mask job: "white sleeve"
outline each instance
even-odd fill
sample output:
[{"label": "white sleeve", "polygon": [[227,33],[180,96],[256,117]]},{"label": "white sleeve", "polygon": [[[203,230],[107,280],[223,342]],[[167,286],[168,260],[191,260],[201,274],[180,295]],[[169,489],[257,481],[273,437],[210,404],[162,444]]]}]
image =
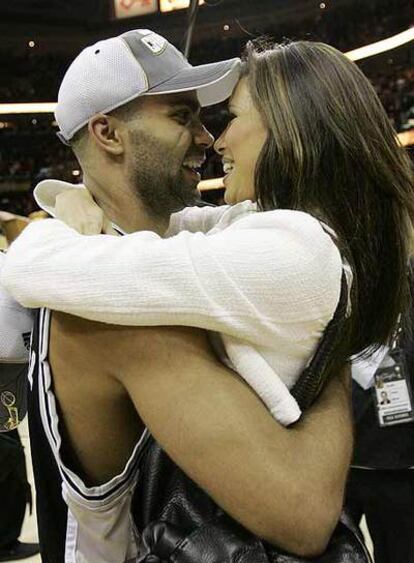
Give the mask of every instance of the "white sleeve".
[{"label": "white sleeve", "polygon": [[257,213],[257,205],[249,201],[245,201],[232,206],[226,205],[220,206],[188,207],[172,215],[166,235],[168,237],[175,235],[182,231],[197,232],[207,233],[213,229],[222,230],[241,218],[253,213]]},{"label": "white sleeve", "polygon": [[49,179],[40,182],[36,187],[33,193],[35,200],[39,206],[51,216],[55,218],[55,204],[57,196],[65,191],[75,189],[86,189],[83,184],[73,184],[58,180],[53,180]]},{"label": "white sleeve", "polygon": [[[176,234],[183,230],[191,232],[207,232],[212,229],[229,210],[230,206],[205,206],[201,207],[194,206],[187,207],[180,211],[171,215],[169,226],[166,235],[168,237]],[[73,184],[59,180],[47,179],[39,183],[34,190],[34,197],[38,205],[51,216],[55,218],[55,211],[56,199],[58,195],[66,191],[76,189],[87,189],[83,184]],[[239,208],[238,214],[241,215],[242,209]],[[251,209],[252,204],[248,205]],[[232,216],[235,216],[233,211]]]},{"label": "white sleeve", "polygon": [[9,250],[1,281],[19,302],[29,307],[46,307],[98,321],[124,325],[178,325],[193,326],[215,331],[246,340],[254,345],[275,347],[275,336],[300,341],[321,330],[332,316],[339,298],[342,264],[338,250],[316,220],[304,213],[279,211],[269,214],[254,214],[237,222],[231,227],[214,235],[184,232],[165,240],[154,233],[142,232],[120,237],[101,235],[85,237],[56,220],[49,219],[29,225]]},{"label": "white sleeve", "polygon": [[235,370],[257,394],[261,399],[275,419],[279,421],[282,425],[287,426],[295,422],[300,418],[301,410],[297,402],[282,379],[268,363],[262,355],[251,346],[240,340],[223,334],[223,342],[227,354]]},{"label": "white sleeve", "polygon": [[175,235],[182,231],[197,232],[201,232],[206,233],[214,227],[229,207],[230,206],[219,206],[215,207],[209,206],[199,207],[196,206],[192,207],[187,207],[180,211],[171,215],[168,229],[166,233],[166,237],[170,237]]}]

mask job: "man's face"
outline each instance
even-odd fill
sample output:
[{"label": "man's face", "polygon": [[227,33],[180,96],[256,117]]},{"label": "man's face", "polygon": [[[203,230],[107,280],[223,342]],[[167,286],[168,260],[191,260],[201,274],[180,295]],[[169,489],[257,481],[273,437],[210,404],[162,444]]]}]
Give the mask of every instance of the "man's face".
[{"label": "man's face", "polygon": [[195,92],[190,93],[148,96],[144,97],[136,118],[128,123],[129,133],[128,155],[131,184],[136,193],[149,215],[155,218],[168,218],[170,214],[194,203],[200,197],[196,187],[201,178],[198,170],[205,160],[205,150],[213,143],[213,138],[202,125],[199,116],[200,109]]}]

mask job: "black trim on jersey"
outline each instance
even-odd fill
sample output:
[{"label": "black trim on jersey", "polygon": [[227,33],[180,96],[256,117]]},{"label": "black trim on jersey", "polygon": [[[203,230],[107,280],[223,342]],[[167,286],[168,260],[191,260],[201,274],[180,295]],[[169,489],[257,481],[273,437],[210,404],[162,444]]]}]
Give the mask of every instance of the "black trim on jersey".
[{"label": "black trim on jersey", "polygon": [[[42,563],[52,563],[63,562],[65,557],[67,524],[68,508],[62,497],[62,477],[49,441],[46,435],[40,410],[39,397],[39,387],[38,368],[40,312],[37,310],[33,329],[32,344],[32,363],[31,370],[33,374],[32,385],[29,389],[28,398],[28,415],[33,468],[37,494],[36,508]],[[37,357],[33,360],[34,354]]]},{"label": "black trim on jersey", "polygon": [[[49,358],[50,328],[47,324],[51,318],[51,312],[43,308],[40,313],[39,340],[39,377],[42,377],[43,398],[38,400],[43,400],[47,420],[48,430],[54,443],[55,453],[59,459],[59,467],[62,475],[73,490],[80,496],[86,500],[91,501],[103,501],[113,495],[130,482],[131,475],[137,472],[149,433],[145,430],[138,443],[138,449],[135,453],[135,458],[125,474],[117,483],[112,486],[108,486],[108,490],[101,494],[85,493],[74,481],[68,472],[68,468],[61,458],[60,449],[58,445],[59,441],[56,435],[52,425],[54,418],[51,409],[48,394],[51,391],[57,404],[52,385],[47,388],[44,362],[48,364],[50,370]],[[110,483],[99,485],[99,488],[104,487]],[[93,488],[84,485],[85,489]]]}]

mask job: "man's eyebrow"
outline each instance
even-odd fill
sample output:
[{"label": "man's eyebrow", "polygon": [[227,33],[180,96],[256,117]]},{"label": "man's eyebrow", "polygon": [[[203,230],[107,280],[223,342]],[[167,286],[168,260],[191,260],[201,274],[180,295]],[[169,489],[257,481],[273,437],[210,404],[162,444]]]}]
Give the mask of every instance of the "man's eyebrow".
[{"label": "man's eyebrow", "polygon": [[183,99],[178,99],[176,100],[170,100],[169,105],[173,108],[180,108],[184,107],[190,109],[192,113],[196,114],[200,112],[201,108],[200,104],[196,101],[195,100]]}]

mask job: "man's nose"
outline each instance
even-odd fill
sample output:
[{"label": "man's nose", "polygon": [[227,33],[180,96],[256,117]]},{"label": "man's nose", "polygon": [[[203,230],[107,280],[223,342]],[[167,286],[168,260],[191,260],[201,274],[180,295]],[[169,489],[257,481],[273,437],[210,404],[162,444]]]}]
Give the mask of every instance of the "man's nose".
[{"label": "man's nose", "polygon": [[206,149],[210,148],[213,144],[214,138],[204,125],[199,122],[195,129],[194,136],[194,140],[196,145]]}]

